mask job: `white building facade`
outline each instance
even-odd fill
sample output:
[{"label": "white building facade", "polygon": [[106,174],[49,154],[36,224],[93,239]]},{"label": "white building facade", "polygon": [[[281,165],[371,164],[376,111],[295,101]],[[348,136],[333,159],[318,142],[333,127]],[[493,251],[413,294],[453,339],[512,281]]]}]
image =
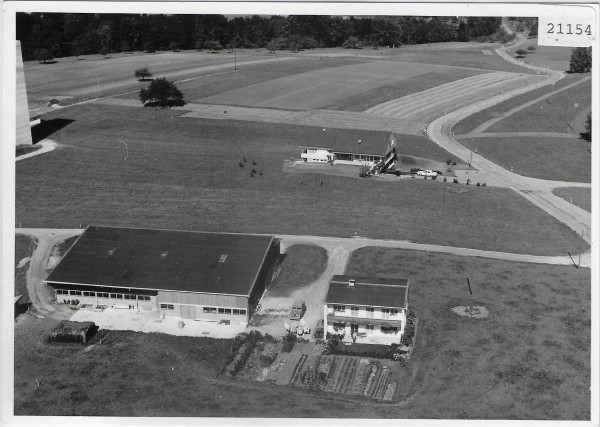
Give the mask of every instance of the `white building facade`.
[{"label": "white building facade", "polygon": [[407,315],[409,282],[405,280],[377,279],[358,276],[334,276],[330,283],[324,306],[324,326],[325,338],[334,335],[341,336],[343,341],[356,343],[379,344],[385,344],[400,343],[405,328]]}]

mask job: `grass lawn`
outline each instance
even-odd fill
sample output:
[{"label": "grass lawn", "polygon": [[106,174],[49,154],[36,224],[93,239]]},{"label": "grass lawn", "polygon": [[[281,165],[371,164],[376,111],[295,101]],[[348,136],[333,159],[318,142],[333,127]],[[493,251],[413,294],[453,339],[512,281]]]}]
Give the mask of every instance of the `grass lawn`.
[{"label": "grass lawn", "polygon": [[576,129],[574,125],[575,119],[583,112],[591,107],[591,80],[588,80],[571,88],[558,93],[548,98],[530,106],[496,123],[487,129],[488,133],[499,132],[559,132],[579,134],[584,129]]},{"label": "grass lawn", "polygon": [[[386,57],[386,60],[394,60],[398,61],[424,64],[424,68],[426,68],[425,64],[472,68],[487,70],[513,72],[527,74],[535,74],[535,71],[513,64],[499,57],[494,51],[499,45],[491,45],[483,42],[479,47],[471,49],[450,49],[440,50],[436,49],[434,43],[429,50],[426,46],[418,50],[412,50],[411,47],[396,49],[391,55]],[[493,55],[486,55],[481,51],[491,51]]]},{"label": "grass lawn", "polygon": [[[458,123],[453,129],[456,135],[463,134],[471,132],[478,126],[489,120],[493,119],[510,110],[544,95],[552,92],[552,86],[548,85],[543,87],[512,98],[511,99],[483,110],[466,118]],[[566,76],[555,84],[554,90],[557,90],[574,82],[582,78],[582,75],[571,74]],[[544,124],[549,126],[553,125],[544,119]],[[581,110],[585,107],[580,106]]]},{"label": "grass lawn", "polygon": [[281,270],[277,278],[269,287],[268,293],[270,297],[288,297],[296,290],[311,283],[315,280],[322,274],[326,267],[328,258],[327,251],[321,247],[308,245],[293,245],[286,250],[286,255],[281,265]]},{"label": "grass lawn", "polygon": [[29,261],[25,262],[19,269],[18,267],[19,263],[25,258],[31,257],[36,247],[36,242],[28,236],[20,234],[15,234],[15,285],[14,294],[15,296],[20,295],[26,296],[28,294],[26,286],[27,270],[29,267]]},{"label": "grass lawn", "polygon": [[29,153],[34,152],[41,148],[41,145],[22,145],[16,147],[16,157],[18,157]]},{"label": "grass lawn", "polygon": [[[406,277],[411,279],[410,306],[419,317],[416,345],[397,393],[403,401],[397,406],[373,404],[362,399],[219,376],[231,341],[118,331],[102,331],[88,346],[47,343],[46,338],[58,321],[22,316],[15,325],[15,410],[17,415],[185,416],[386,418],[557,419],[589,419],[590,274],[590,270],[527,264],[400,250],[365,248],[353,253],[348,272],[387,277]],[[449,311],[453,306],[469,304],[485,305],[492,315],[484,321],[459,317]],[[470,277],[474,295],[468,298],[465,277]]]},{"label": "grass lawn", "polygon": [[572,48],[568,47],[546,46],[538,46],[536,37],[528,40],[523,44],[507,50],[514,56],[514,51],[521,49],[526,50],[531,46],[537,48],[533,53],[529,51],[527,55],[521,60],[527,63],[544,68],[548,68],[559,71],[569,71],[569,62]]},{"label": "grass lawn", "polygon": [[521,175],[544,179],[577,182],[591,182],[591,162],[590,143],[580,139],[549,137],[538,138],[534,137],[486,137],[461,139],[460,143],[471,149],[477,148],[479,154],[488,159],[507,169],[514,168],[514,172]]},{"label": "grass lawn", "polygon": [[553,193],[558,196],[591,213],[591,189],[584,188],[570,187],[562,187],[562,188],[553,189]]},{"label": "grass lawn", "polygon": [[[32,158],[16,164],[16,220],[24,227],[77,227],[90,224],[214,231],[323,235],[347,237],[355,235],[501,251],[559,255],[579,247],[579,236],[507,188],[472,187],[464,194],[448,193],[444,183],[420,180],[382,182],[374,180],[301,174],[287,174],[282,171],[282,160],[297,156],[304,127],[298,126],[174,117],[181,111],[105,106],[89,104],[52,113],[52,117],[75,120],[51,136],[63,146],[45,155]],[[247,167],[238,167],[244,156],[248,159]],[[264,174],[251,176],[251,167]],[[440,153],[441,161],[449,157]]]},{"label": "grass lawn", "polygon": [[[409,305],[419,318],[416,346],[408,364],[414,371],[407,374],[409,402],[403,406],[403,411],[424,417],[443,418],[562,419],[581,420],[590,418],[590,270],[463,257],[444,254],[377,248],[365,248],[353,252],[347,272],[372,275],[376,277],[407,278],[411,280]],[[450,308],[468,305],[480,305],[489,308],[491,317],[479,320],[456,316]],[[466,278],[470,279],[473,295],[469,296]]]}]

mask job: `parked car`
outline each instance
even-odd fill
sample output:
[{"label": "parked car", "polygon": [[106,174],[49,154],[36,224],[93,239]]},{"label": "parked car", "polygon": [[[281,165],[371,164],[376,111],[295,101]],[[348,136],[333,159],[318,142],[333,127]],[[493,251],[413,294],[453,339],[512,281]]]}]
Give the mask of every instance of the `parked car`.
[{"label": "parked car", "polygon": [[438,173],[434,171],[430,170],[419,170],[417,173],[418,176],[433,177],[437,177]]},{"label": "parked car", "polygon": [[300,320],[304,314],[306,310],[306,306],[304,301],[303,301],[298,300],[293,303],[289,318],[292,320]]}]

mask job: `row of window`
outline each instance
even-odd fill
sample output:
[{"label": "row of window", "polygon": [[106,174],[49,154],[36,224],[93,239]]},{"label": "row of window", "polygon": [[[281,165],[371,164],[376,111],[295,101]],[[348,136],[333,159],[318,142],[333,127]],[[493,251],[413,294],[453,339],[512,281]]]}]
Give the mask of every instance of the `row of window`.
[{"label": "row of window", "polygon": [[[382,307],[381,312],[385,314],[397,315],[399,311],[397,309],[383,308]],[[342,305],[334,305],[333,308],[335,312],[346,313],[346,306]],[[350,309],[352,315],[357,315],[361,307],[355,306],[351,306]],[[372,307],[365,307],[366,313],[374,313],[375,309]]]},{"label": "row of window", "polygon": [[106,298],[127,300],[150,301],[152,297],[144,295],[138,295],[115,293],[99,292],[87,291],[71,290],[67,290],[57,289],[56,292],[57,295],[72,296],[78,296],[98,298]]},{"label": "row of window", "polygon": [[[242,315],[246,315],[246,309],[231,309],[227,308],[207,307],[203,307],[203,313],[215,314]],[[175,308],[174,304],[167,304],[161,303],[160,308],[164,310],[174,310]]]},{"label": "row of window", "polygon": [[[345,323],[343,322],[334,322],[333,325],[334,329],[345,329]],[[374,330],[374,325],[364,325],[364,329],[369,330]]]}]

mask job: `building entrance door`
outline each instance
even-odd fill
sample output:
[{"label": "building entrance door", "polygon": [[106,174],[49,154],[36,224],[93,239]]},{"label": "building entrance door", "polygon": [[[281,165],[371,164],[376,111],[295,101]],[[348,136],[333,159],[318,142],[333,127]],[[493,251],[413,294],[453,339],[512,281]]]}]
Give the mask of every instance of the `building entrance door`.
[{"label": "building entrance door", "polygon": [[357,333],[358,331],[358,324],[356,324],[352,323],[351,326],[351,333]]}]

